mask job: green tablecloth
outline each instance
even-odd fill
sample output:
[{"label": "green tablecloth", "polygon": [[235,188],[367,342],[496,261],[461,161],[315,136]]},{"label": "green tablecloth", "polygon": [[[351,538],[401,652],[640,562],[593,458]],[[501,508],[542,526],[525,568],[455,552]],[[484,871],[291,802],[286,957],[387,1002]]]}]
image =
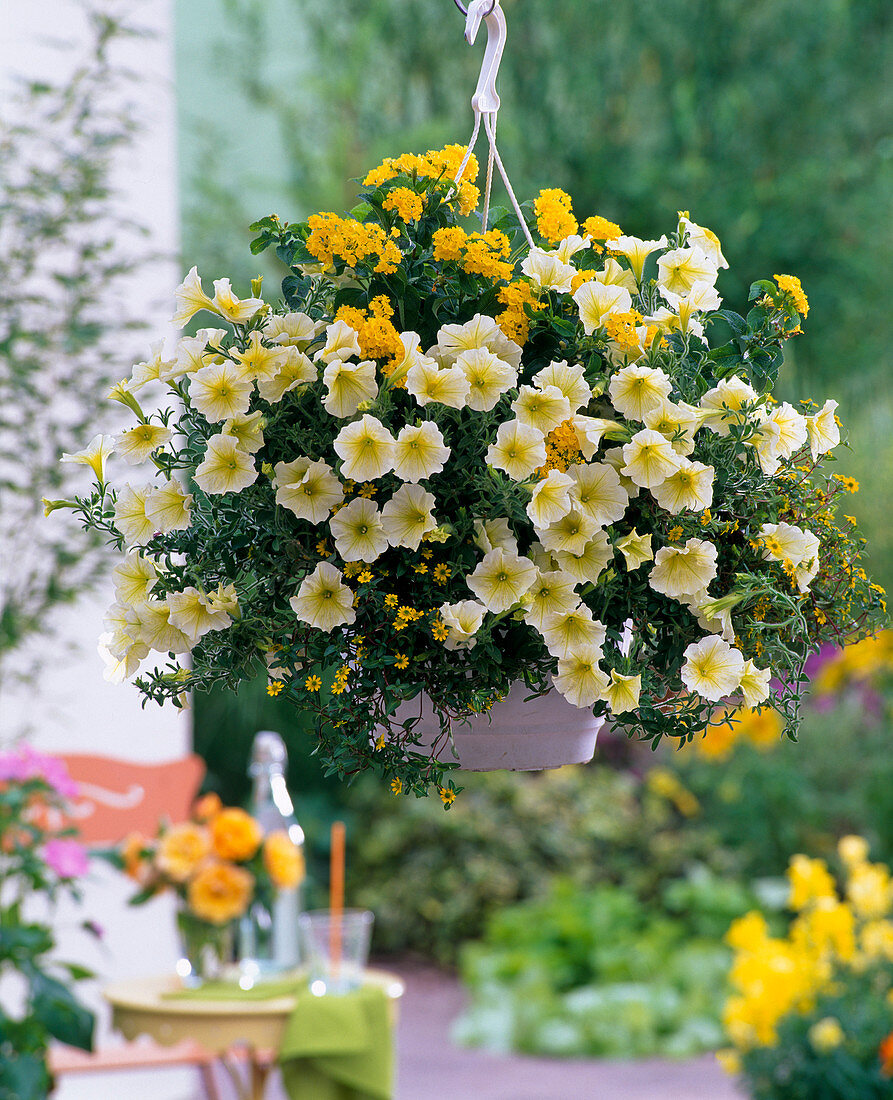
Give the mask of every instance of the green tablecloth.
[{"label": "green tablecloth", "polygon": [[314,996],[307,987],[306,980],[288,979],[260,983],[246,991],[234,983],[221,982],[208,983],[196,990],[182,990],[166,995],[172,998],[203,1000],[263,1000],[287,995],[295,997],[295,1007],[287,1022],[278,1056],[286,1092],[291,1100],[392,1100],[394,1083],[394,1047],[388,999],[383,989],[370,985],[340,996]]},{"label": "green tablecloth", "polygon": [[387,997],[383,989],[373,986],[366,986],[354,992],[339,996],[315,996],[305,989],[297,995],[295,1008],[287,1024],[278,1057],[289,1100],[390,1100],[393,1094],[393,1039]]}]

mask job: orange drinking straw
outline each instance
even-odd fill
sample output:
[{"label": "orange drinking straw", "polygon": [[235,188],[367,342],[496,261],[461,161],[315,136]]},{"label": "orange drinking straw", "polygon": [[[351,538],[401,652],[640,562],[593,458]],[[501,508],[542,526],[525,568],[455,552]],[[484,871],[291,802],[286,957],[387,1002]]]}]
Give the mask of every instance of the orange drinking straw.
[{"label": "orange drinking straw", "polygon": [[331,829],[330,886],[330,957],[333,975],[337,978],[340,966],[342,947],[342,920],[344,903],[345,853],[345,824],[341,821],[335,821]]}]

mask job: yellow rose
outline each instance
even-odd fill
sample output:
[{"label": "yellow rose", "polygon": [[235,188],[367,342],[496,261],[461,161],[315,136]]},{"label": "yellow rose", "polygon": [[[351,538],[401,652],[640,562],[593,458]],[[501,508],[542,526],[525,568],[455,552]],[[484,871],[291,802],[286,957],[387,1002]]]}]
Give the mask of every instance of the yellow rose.
[{"label": "yellow rose", "polygon": [[201,797],[197,800],[193,809],[193,816],[196,821],[206,823],[212,820],[222,809],[222,803],[219,796],[213,792],[209,792]]},{"label": "yellow rose", "polygon": [[174,882],[185,882],[194,872],[198,866],[211,852],[211,838],[207,829],[190,821],[173,827],[165,833],[159,844],[156,862],[158,869]]},{"label": "yellow rose", "polygon": [[132,879],[138,882],[143,882],[147,876],[148,865],[144,854],[148,847],[149,842],[139,833],[131,833],[125,839],[120,849],[120,854],[123,862],[125,874]]},{"label": "yellow rose", "polygon": [[212,860],[205,865],[189,883],[187,897],[190,910],[199,918],[215,924],[224,924],[244,914],[252,898],[254,885],[253,877],[245,870],[227,862]]},{"label": "yellow rose", "polygon": [[249,814],[239,808],[227,808],[220,811],[210,824],[214,852],[223,860],[243,861],[249,859],[258,851],[263,835],[260,825]]},{"label": "yellow rose", "polygon": [[264,847],[263,857],[264,865],[269,874],[274,885],[279,889],[293,889],[305,878],[305,864],[302,850],[293,843],[285,831],[276,831],[267,837]]}]

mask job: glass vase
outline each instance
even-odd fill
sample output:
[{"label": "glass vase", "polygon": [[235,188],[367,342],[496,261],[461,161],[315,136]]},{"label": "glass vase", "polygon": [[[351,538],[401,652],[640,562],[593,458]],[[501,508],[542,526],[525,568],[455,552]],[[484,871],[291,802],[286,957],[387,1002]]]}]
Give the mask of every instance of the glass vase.
[{"label": "glass vase", "polygon": [[249,983],[275,977],[295,968],[299,962],[298,936],[299,891],[295,889],[276,893],[271,899],[256,898],[238,925],[238,953],[240,972],[243,979]]},{"label": "glass vase", "polygon": [[176,917],[181,949],[181,958],[177,961],[176,971],[186,988],[197,988],[206,982],[222,979],[233,958],[235,930],[235,922],[216,924],[200,919],[185,908],[179,908]]}]

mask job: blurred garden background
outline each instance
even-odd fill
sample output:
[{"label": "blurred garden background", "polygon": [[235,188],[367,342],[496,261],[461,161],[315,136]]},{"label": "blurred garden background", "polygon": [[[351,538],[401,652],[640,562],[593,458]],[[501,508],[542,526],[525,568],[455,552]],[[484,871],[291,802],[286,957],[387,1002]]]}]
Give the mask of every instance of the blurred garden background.
[{"label": "blurred garden background", "polygon": [[[351,902],[375,910],[378,954],[413,955],[460,972],[472,999],[455,1032],[461,1042],[555,1056],[686,1056],[722,1045],[720,1016],[731,953],[723,938],[731,921],[757,906],[775,919],[788,897],[783,872],[798,851],[835,862],[839,837],[856,832],[869,840],[874,859],[893,861],[893,633],[847,652],[816,655],[812,694],[799,745],[783,740],[772,711],[750,716],[694,746],[643,749],[618,729],[603,737],[592,765],[549,773],[469,775],[454,807],[399,797],[369,778],[346,787],[326,777],[314,759],[308,721],[267,695],[265,678],[238,693],[193,699],[193,743],[208,765],[206,786],[231,804],[246,800],[249,744],[260,728],[281,731],[290,752],[289,782],[308,841],[308,904],[321,903],[330,822],[344,818],[350,840],[347,889]],[[680,209],[716,232],[732,267],[717,282],[728,308],[744,312],[749,282],[784,272],[798,275],[811,302],[804,335],[788,344],[779,397],[837,398],[849,448],[838,448],[839,469],[860,485],[846,503],[868,537],[873,580],[893,587],[893,317],[889,295],[893,184],[892,94],[893,8],[883,0],[503,0],[510,33],[500,76],[500,149],[520,197],[554,185],[571,193],[579,218],[599,213],[640,238],[656,237]],[[273,211],[287,221],[354,206],[352,180],[388,156],[467,141],[481,46],[469,50],[451,0],[178,0],[173,4],[182,271],[196,264],[206,280],[228,276],[241,295],[259,273],[272,285],[283,276],[271,254],[251,256],[249,224]],[[6,593],[0,642],[10,652],[51,606],[83,584],[67,545],[57,560],[72,588],[40,593],[33,619]],[[130,360],[110,366],[104,350],[99,365],[116,377],[129,372]],[[93,217],[88,203],[71,214],[74,225]],[[98,336],[93,329],[76,334],[80,351]],[[103,162],[100,140],[85,152]]]}]

